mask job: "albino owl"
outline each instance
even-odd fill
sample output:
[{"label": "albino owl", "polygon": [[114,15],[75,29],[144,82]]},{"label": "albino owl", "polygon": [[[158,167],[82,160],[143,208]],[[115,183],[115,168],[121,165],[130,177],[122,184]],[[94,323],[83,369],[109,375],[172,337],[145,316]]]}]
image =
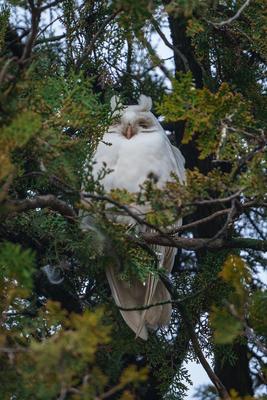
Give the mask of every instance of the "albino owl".
[{"label": "albino owl", "polygon": [[[117,117],[116,121],[104,135],[96,150],[93,160],[93,174],[96,179],[100,170],[105,166],[113,172],[106,174],[101,182],[107,192],[115,188],[124,189],[130,192],[138,192],[142,183],[152,174],[157,177],[157,187],[162,188],[166,182],[172,180],[171,173],[175,173],[178,177],[181,184],[185,183],[184,159],[179,150],[170,144],[165,132],[156,118],[150,111],[152,106],[152,99],[141,94],[138,104],[122,107],[117,111],[118,101],[114,96],[111,101],[111,109]],[[117,305],[124,308],[133,308],[170,300],[170,296],[167,290],[158,277],[150,275],[147,282],[143,283],[137,280],[129,286],[129,284],[119,279],[116,267],[108,267],[106,273],[113,297]],[[139,311],[121,311],[122,316],[127,324],[135,333],[137,337],[147,340],[148,336],[148,328],[155,329],[169,323],[171,316],[171,303]],[[167,247],[157,246],[153,248],[159,256],[159,266],[170,272],[173,266],[176,249]],[[133,223],[132,218],[124,216],[115,220],[129,225]],[[143,225],[139,231],[150,230]],[[136,206],[137,211],[144,211],[141,207]],[[181,225],[181,221],[177,221],[177,226]]]}]

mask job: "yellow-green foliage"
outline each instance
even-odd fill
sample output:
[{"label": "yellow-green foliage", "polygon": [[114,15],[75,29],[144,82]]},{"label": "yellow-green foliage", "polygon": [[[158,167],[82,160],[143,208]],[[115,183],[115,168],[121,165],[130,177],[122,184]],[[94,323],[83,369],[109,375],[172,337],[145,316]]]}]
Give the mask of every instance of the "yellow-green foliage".
[{"label": "yellow-green foliage", "polygon": [[[152,397],[155,389],[156,396],[172,400],[184,398],[189,377],[185,361],[197,358],[180,307],[183,303],[204,354],[212,357],[214,350],[222,349],[221,361],[240,364],[231,348],[246,343],[245,328],[251,328],[257,340],[248,339],[254,368],[266,377],[266,360],[260,357],[256,342],[266,347],[266,288],[257,278],[256,269],[267,261],[260,251],[249,250],[241,253],[225,247],[209,252],[205,248],[195,252],[179,250],[171,280],[178,300],[173,303],[172,320],[167,333],[162,329],[150,334],[147,342],[137,339],[122,318],[109,290],[104,268],[112,265],[127,287],[136,279],[143,282],[150,273],[159,274],[153,246],[148,247],[138,229],[114,222],[108,211],[123,213],[122,208],[108,202],[105,197],[130,208],[134,203],[146,210],[145,221],[153,228],[168,231],[183,216],[185,225],[219,211],[220,216],[185,230],[183,238],[211,239],[217,234],[217,243],[228,243],[245,234],[247,245],[265,243],[266,159],[264,130],[266,125],[266,6],[262,0],[250,1],[235,20],[220,27],[215,24],[234,16],[244,1],[173,0],[162,2],[158,0],[66,1],[45,1],[5,0],[11,11],[0,9],[0,265],[0,398],[4,400],[102,400],[109,397],[127,400]],[[121,94],[126,105],[143,93],[152,97],[157,112],[170,122],[171,140],[176,141],[186,159],[188,186],[180,185],[176,176],[160,191],[156,185],[156,177],[150,176],[137,193],[131,194],[124,190],[103,191],[102,179],[110,171],[105,166],[97,178],[92,176],[91,155],[110,122],[109,99],[115,93]],[[172,75],[151,38],[160,37],[151,18],[151,13],[162,29],[169,20],[174,31],[169,40],[187,57],[192,74],[179,72],[173,80],[172,90],[167,89],[165,75]],[[53,206],[19,211],[17,204],[29,204],[29,200],[46,196],[64,202],[78,218],[67,219]],[[32,35],[30,14],[33,3],[37,12],[37,7],[53,7],[42,14],[37,36],[28,60],[19,60]],[[84,190],[99,198],[82,203],[80,197],[82,182]],[[80,210],[87,215],[91,230],[82,231]],[[234,221],[228,224],[226,210],[233,206]],[[88,173],[84,174],[85,158],[89,159]],[[238,193],[232,202],[221,199]],[[241,400],[236,393],[230,392],[230,398]],[[181,63],[176,51],[173,61]],[[203,392],[201,399],[212,398]],[[158,75],[156,67],[165,72]],[[137,368],[148,364],[148,369]],[[58,34],[60,24],[63,36]]]},{"label": "yellow-green foliage", "polygon": [[[240,128],[251,122],[252,118],[248,110],[248,106],[239,94],[233,93],[228,84],[223,83],[216,93],[212,93],[208,88],[196,89],[192,77],[192,73],[183,74],[177,75],[177,79],[173,80],[173,88],[172,93],[163,97],[162,103],[158,104],[157,109],[166,119],[166,121],[185,121],[186,125],[183,139],[183,143],[188,143],[196,134],[197,143],[200,153],[200,158],[204,158],[215,152],[218,148],[220,141],[223,123],[229,118],[232,124]],[[228,150],[227,156],[230,155]]]},{"label": "yellow-green foliage", "polygon": [[15,117],[9,125],[2,127],[0,142],[1,151],[0,158],[1,167],[0,174],[0,180],[6,177],[10,173],[12,172],[13,168],[11,160],[11,154],[14,149],[19,148],[27,144],[31,137],[38,134],[41,127],[41,122],[40,118],[38,114],[31,111],[24,110],[20,114]]},{"label": "yellow-green foliage", "polygon": [[230,254],[225,261],[219,274],[220,277],[229,285],[230,289],[228,296],[223,299],[222,300],[223,307],[213,307],[211,318],[211,324],[214,330],[214,338],[216,343],[221,344],[231,343],[238,335],[242,335],[244,328],[245,317],[250,299],[249,297],[248,286],[251,281],[251,273],[243,259],[239,256],[234,254]]}]

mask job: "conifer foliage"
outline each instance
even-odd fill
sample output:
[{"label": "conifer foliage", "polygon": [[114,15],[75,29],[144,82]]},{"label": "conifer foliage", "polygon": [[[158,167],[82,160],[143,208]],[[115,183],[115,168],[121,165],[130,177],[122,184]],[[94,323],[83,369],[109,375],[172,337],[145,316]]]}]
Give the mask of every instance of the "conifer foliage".
[{"label": "conifer foliage", "polygon": [[[0,2],[0,355],[0,398],[26,400],[183,399],[190,384],[186,363],[190,360],[198,361],[208,374],[211,384],[196,391],[199,399],[266,399],[267,369],[267,314],[266,259],[267,242],[266,199],[266,64],[267,54],[266,39],[267,9],[264,1],[138,0],[12,0]],[[112,120],[109,104],[112,95],[119,94],[127,105],[136,100],[142,92],[153,97],[155,115],[161,116],[163,126],[171,132],[170,139],[185,154],[188,186],[182,186],[175,179],[162,190],[157,189],[151,176],[135,194],[118,189],[106,194],[101,181],[110,171],[104,167],[96,180],[91,175],[90,157]],[[170,326],[151,333],[148,342],[136,339],[123,321],[109,291],[104,268],[112,263],[116,265],[120,278],[131,284],[132,279],[145,280],[149,273],[158,275],[172,295],[173,313]],[[106,207],[134,216],[128,207],[132,203],[143,204],[148,201],[152,206],[143,223],[153,227],[153,233],[136,234],[136,230],[111,221],[105,211]],[[152,248],[155,244],[174,246],[178,251],[172,275],[168,278],[157,266],[157,258]],[[91,230],[84,232],[80,224],[85,214],[90,220]],[[159,40],[172,55],[167,59],[160,53]],[[175,230],[170,228],[180,216],[185,224]],[[89,177],[84,181],[84,169]]]}]

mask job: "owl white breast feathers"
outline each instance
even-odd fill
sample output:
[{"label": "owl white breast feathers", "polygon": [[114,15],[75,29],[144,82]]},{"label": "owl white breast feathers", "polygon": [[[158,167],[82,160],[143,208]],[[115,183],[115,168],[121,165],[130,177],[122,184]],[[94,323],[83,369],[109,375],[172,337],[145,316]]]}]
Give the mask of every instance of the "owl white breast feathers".
[{"label": "owl white breast feathers", "polygon": [[[159,188],[163,188],[167,181],[173,180],[171,173],[175,173],[178,177],[181,184],[185,184],[184,158],[178,149],[171,144],[164,130],[156,118],[151,112],[152,102],[151,98],[141,95],[137,105],[119,106],[117,97],[111,98],[111,108],[116,118],[114,123],[104,135],[102,140],[98,145],[93,160],[93,176],[97,179],[98,174],[105,166],[112,171],[105,175],[101,181],[107,193],[112,189],[125,189],[130,192],[138,192],[141,186],[151,175],[156,177],[156,183]],[[118,278],[118,272],[115,266],[107,268],[106,273],[114,300],[119,307],[126,308],[137,308],[170,300],[170,296],[166,288],[156,276],[150,275],[147,282],[143,283],[137,280],[130,285],[126,282]],[[122,316],[130,328],[135,332],[136,336],[146,340],[148,336],[148,328],[156,329],[160,326],[169,324],[171,316],[171,303],[142,310],[126,311],[121,311]],[[170,272],[173,265],[176,249],[167,247],[157,246],[153,248],[159,256],[159,265]],[[131,218],[127,218],[122,221],[128,225],[133,222]],[[181,224],[181,221],[177,221],[177,226]],[[144,225],[140,230],[145,231]]]}]

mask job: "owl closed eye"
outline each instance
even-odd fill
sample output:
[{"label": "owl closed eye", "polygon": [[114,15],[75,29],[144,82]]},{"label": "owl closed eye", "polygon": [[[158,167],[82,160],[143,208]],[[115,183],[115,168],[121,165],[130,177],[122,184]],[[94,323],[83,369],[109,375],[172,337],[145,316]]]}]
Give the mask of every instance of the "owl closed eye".
[{"label": "owl closed eye", "polygon": [[111,103],[111,107],[113,111],[113,115],[118,118],[117,123],[110,127],[109,133],[118,133],[122,135],[125,139],[129,140],[133,138],[137,135],[143,133],[148,133],[156,131],[159,128],[157,120],[154,116],[150,111],[152,106],[152,102],[151,98],[143,95],[141,95],[139,99],[138,105],[131,105],[126,107],[122,107],[119,102],[118,98],[112,98]]}]

